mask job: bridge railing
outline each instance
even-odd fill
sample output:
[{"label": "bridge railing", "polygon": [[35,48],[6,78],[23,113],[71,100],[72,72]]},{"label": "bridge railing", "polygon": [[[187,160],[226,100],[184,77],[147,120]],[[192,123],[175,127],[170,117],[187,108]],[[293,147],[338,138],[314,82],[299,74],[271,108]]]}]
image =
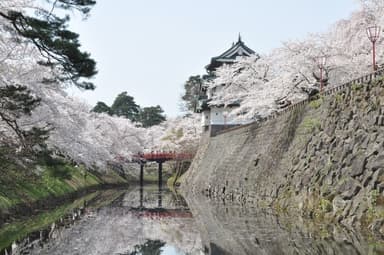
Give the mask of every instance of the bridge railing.
[{"label": "bridge railing", "polygon": [[133,159],[140,159],[149,161],[164,160],[185,160],[194,158],[192,153],[186,153],[166,152],[152,152],[150,153],[141,153],[134,155],[133,154]]},{"label": "bridge railing", "polygon": [[131,208],[131,212],[138,217],[151,218],[151,219],[168,218],[192,218],[193,216],[191,212],[189,211],[184,210],[164,209],[163,210],[149,209],[146,210],[142,208],[137,209],[139,210],[132,210]]}]

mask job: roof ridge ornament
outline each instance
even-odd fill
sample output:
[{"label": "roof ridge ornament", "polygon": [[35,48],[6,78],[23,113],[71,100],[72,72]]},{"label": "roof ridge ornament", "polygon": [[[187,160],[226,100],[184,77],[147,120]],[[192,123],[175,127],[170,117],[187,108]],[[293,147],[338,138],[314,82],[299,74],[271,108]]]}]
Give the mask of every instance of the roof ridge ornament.
[{"label": "roof ridge ornament", "polygon": [[252,55],[258,55],[253,50],[246,46],[244,42],[242,40],[241,34],[239,33],[237,42],[232,44],[231,48],[230,48],[220,55],[215,57],[211,58],[211,62],[205,67],[208,72],[211,72],[216,70],[216,69],[224,64],[231,64],[235,62],[237,57],[240,56],[244,57],[248,57]]}]

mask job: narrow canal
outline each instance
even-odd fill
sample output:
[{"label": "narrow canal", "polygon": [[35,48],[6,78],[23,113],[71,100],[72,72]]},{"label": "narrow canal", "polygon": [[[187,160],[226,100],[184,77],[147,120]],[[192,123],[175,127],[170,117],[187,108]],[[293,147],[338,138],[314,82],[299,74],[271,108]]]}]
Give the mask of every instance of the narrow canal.
[{"label": "narrow canal", "polygon": [[213,254],[217,255],[236,254],[234,255],[251,254],[279,255],[284,254],[344,254],[348,255],[361,254],[384,254],[384,246],[377,239],[336,225],[325,226],[287,217],[277,217],[268,211],[209,200],[202,197],[184,198],[165,189],[159,191],[157,185],[144,187],[134,186],[124,190],[109,190],[93,192],[82,198],[52,210],[44,212],[23,221],[18,221],[2,226],[0,230],[0,254],[79,254],[84,255],[88,254],[161,255]]}]

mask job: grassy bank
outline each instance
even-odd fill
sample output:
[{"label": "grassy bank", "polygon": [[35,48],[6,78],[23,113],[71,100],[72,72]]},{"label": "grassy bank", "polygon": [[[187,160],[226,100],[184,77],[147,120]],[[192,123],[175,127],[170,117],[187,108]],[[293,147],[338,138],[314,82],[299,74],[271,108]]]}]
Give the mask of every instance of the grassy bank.
[{"label": "grassy bank", "polygon": [[18,205],[27,205],[46,198],[59,197],[90,187],[105,184],[112,184],[125,183],[125,180],[112,171],[105,174],[92,173],[87,171],[82,167],[78,167],[56,159],[54,162],[41,162],[28,169],[24,169],[11,162],[0,162],[0,214],[6,212],[8,208],[14,207]]}]

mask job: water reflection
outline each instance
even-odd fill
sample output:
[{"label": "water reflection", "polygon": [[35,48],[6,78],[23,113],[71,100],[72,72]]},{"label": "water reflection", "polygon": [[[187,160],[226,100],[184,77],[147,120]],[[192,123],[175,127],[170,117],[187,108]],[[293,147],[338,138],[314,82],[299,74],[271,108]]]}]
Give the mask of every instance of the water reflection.
[{"label": "water reflection", "polygon": [[373,240],[367,241],[367,238],[360,233],[349,230],[336,225],[316,225],[312,222],[297,218],[285,217],[276,217],[271,211],[254,208],[235,206],[207,200],[202,198],[188,198],[187,201],[191,209],[199,228],[203,242],[204,249],[204,253],[213,255],[238,254],[263,254],[270,255],[293,254],[334,255],[338,254],[353,255],[361,254],[362,255],[380,255],[384,254],[384,244]]},{"label": "water reflection", "polygon": [[100,192],[100,191],[91,193],[79,199],[77,199],[71,203],[67,203],[50,210],[42,210],[40,214],[32,216],[28,219],[15,221],[4,225],[0,228],[0,254],[29,254],[29,250],[36,246],[43,244],[53,236],[58,228],[69,227],[77,220],[81,218],[86,212],[88,202],[95,208],[105,205],[105,201],[110,201],[117,197],[122,191],[117,190]]},{"label": "water reflection", "polygon": [[[76,209],[71,209],[69,214],[57,221],[50,222],[45,229],[32,232],[28,238],[23,239],[17,238],[6,254],[93,254],[150,255],[154,254],[163,255],[196,255],[257,254],[270,255],[293,254],[324,254],[329,255],[342,254],[351,255],[364,254],[375,255],[384,254],[384,247],[378,242],[372,240],[368,242],[366,237],[357,232],[351,231],[334,225],[328,226],[314,225],[313,223],[287,217],[277,217],[268,211],[247,207],[220,203],[201,197],[190,197],[184,198],[167,190],[159,190],[157,186],[137,187],[122,191],[109,191],[108,195],[99,194],[88,198],[83,201],[83,205]],[[1,233],[8,233],[0,230],[0,242],[2,239]],[[26,224],[30,228],[33,224]],[[81,200],[76,203],[81,204]],[[36,219],[31,222],[36,223]]]},{"label": "water reflection", "polygon": [[147,241],[143,244],[139,245],[135,245],[134,250],[134,251],[120,254],[123,255],[129,255],[148,254],[154,254],[152,255],[158,254],[160,255],[162,251],[162,249],[165,245],[165,242],[158,240],[145,240]]},{"label": "water reflection", "polygon": [[158,186],[146,186],[144,187],[134,187],[120,195],[106,206],[97,209],[87,208],[87,215],[82,218],[69,228],[63,228],[57,231],[55,237],[41,247],[35,247],[29,254],[168,254],[172,255],[195,254],[201,254],[202,244],[198,230],[184,199],[167,190],[158,190]]}]

